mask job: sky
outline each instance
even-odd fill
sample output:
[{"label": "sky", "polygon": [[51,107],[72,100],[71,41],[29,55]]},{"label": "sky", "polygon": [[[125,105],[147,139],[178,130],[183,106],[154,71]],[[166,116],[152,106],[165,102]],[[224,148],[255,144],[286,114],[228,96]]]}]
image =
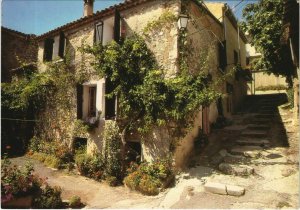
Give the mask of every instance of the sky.
[{"label": "sky", "polygon": [[[1,11],[2,26],[25,33],[39,35],[80,18],[83,16],[83,0],[2,0]],[[241,15],[243,7],[248,3],[253,3],[253,1],[245,0],[244,1],[238,0],[228,0],[223,2],[227,3],[232,8],[240,2],[242,2],[236,7],[234,12],[238,19],[241,19]],[[122,0],[96,0],[94,4],[94,12],[101,10],[110,6],[124,1]],[[211,1],[221,1],[223,0],[208,0]]]}]

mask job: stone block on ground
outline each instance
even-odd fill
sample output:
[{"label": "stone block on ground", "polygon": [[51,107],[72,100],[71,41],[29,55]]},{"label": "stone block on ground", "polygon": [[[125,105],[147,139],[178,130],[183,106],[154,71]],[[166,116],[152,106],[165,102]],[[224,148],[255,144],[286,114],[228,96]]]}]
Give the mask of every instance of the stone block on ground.
[{"label": "stone block on ground", "polygon": [[228,153],[226,149],[223,149],[219,151],[219,154],[223,157],[225,157]]},{"label": "stone block on ground", "polygon": [[217,194],[226,195],[227,195],[226,186],[226,185],[218,183],[210,182],[209,182],[204,185],[205,191]]},{"label": "stone block on ground", "polygon": [[224,174],[240,176],[248,176],[254,173],[254,169],[252,167],[245,165],[237,165],[225,163],[221,163],[219,166],[219,170],[223,172]]},{"label": "stone block on ground", "polygon": [[231,185],[226,185],[228,195],[235,196],[241,196],[245,194],[245,188],[237,186]]}]

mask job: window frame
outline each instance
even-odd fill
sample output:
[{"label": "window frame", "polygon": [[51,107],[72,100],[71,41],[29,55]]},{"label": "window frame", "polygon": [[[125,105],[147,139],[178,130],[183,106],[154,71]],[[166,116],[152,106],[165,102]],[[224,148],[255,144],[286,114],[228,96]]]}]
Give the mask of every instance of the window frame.
[{"label": "window frame", "polygon": [[[102,45],[103,41],[103,36],[104,32],[103,34],[104,29],[104,25],[103,21],[99,21],[101,22],[97,22],[95,25],[94,30],[94,44],[98,44],[101,43]],[[99,34],[99,30],[98,29],[100,25],[102,27],[101,34]],[[98,37],[101,36],[101,40],[99,39],[98,41],[97,38]]]}]

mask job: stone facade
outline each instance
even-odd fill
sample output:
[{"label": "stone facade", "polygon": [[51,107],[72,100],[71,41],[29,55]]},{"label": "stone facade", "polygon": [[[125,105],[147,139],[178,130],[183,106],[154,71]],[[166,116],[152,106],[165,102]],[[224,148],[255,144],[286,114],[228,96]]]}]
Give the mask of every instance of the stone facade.
[{"label": "stone facade", "polygon": [[[177,18],[181,11],[184,1],[176,0],[157,0],[155,1],[135,1],[140,2],[131,7],[120,10],[122,34],[124,31],[127,37],[136,32],[144,37],[149,48],[153,53],[160,67],[165,70],[165,75],[166,79],[175,76],[179,69],[178,65],[179,53],[179,30],[175,20],[164,23],[157,28],[153,28],[149,29],[149,23],[157,21],[160,21],[160,17],[169,15]],[[218,69],[219,63],[218,50],[219,40],[223,40],[224,30],[221,22],[220,22],[200,4],[190,1],[187,6],[191,21],[188,25],[188,37],[187,41],[190,48],[188,60],[189,68],[194,72],[204,71],[212,76],[213,81],[223,74]],[[103,21],[103,45],[113,40],[114,20],[114,13],[109,10],[105,10],[102,16],[98,14],[90,16],[66,26],[63,32],[66,38],[66,46],[71,56],[71,62],[76,74],[81,70],[82,64],[91,59],[77,50],[83,43],[91,45],[94,43],[95,24]],[[88,87],[96,87],[97,91],[96,96],[96,110],[101,112],[98,126],[92,132],[86,133],[82,133],[76,137],[87,138],[88,153],[93,153],[93,151],[101,151],[103,147],[102,135],[106,120],[105,115],[106,109],[104,101],[105,87],[105,80],[96,76],[94,71],[89,65],[84,68],[88,69],[90,78],[89,81],[83,84],[83,112],[87,99]],[[142,159],[148,161],[164,158],[170,153],[172,138],[164,128],[153,128],[146,139],[142,139],[137,135],[133,135],[127,139],[133,142],[140,142],[142,150]],[[183,168],[193,148],[193,142],[195,138],[199,133],[199,128],[203,127],[203,111],[196,114],[193,129],[180,141],[180,145],[176,149],[174,158],[177,167]],[[59,61],[58,52],[59,36],[59,28],[39,37],[39,49],[38,54],[39,66],[41,70],[45,70],[46,66],[43,61],[44,55],[44,44],[45,38],[51,38],[54,40],[53,49],[53,59]],[[73,138],[76,116],[76,111],[78,108],[75,104],[68,114],[68,119],[56,120],[62,127],[64,121],[65,131],[62,133],[69,133],[69,138]],[[208,111],[205,117],[207,126],[216,121],[218,114],[216,103],[214,103],[208,108],[204,109]],[[203,68],[202,63],[198,61],[203,58],[208,61],[207,66]],[[69,87],[74,89],[73,97],[71,99],[76,105],[76,100],[75,87]],[[208,26],[210,27],[198,33],[193,33],[197,31]],[[219,91],[224,90],[223,86],[219,84]],[[245,53],[241,48],[241,56]],[[243,83],[239,83],[235,85],[243,85]],[[240,48],[244,47],[243,42]],[[242,61],[243,66],[246,61]]]},{"label": "stone facade", "polygon": [[36,62],[37,54],[37,46],[34,40],[35,35],[30,35],[26,34],[2,27],[1,28],[1,42],[2,46],[1,47],[2,51],[1,56],[1,82],[7,82],[11,81],[13,73],[12,70],[20,67],[21,62],[31,63]]}]

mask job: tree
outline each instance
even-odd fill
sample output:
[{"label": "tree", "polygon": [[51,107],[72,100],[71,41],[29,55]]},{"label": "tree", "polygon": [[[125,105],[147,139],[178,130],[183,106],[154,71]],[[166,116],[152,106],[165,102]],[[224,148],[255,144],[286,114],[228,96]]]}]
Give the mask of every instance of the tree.
[{"label": "tree", "polygon": [[268,72],[272,73],[276,75],[281,75],[286,77],[290,85],[293,72],[293,68],[288,61],[289,59],[286,57],[290,56],[283,48],[281,44],[281,38],[283,22],[284,5],[282,0],[260,0],[259,2],[247,5],[243,11],[243,16],[245,20],[241,23],[243,30],[248,32],[250,36],[250,44],[256,48],[262,55],[262,56],[254,61],[253,66],[255,70],[264,70]]}]

